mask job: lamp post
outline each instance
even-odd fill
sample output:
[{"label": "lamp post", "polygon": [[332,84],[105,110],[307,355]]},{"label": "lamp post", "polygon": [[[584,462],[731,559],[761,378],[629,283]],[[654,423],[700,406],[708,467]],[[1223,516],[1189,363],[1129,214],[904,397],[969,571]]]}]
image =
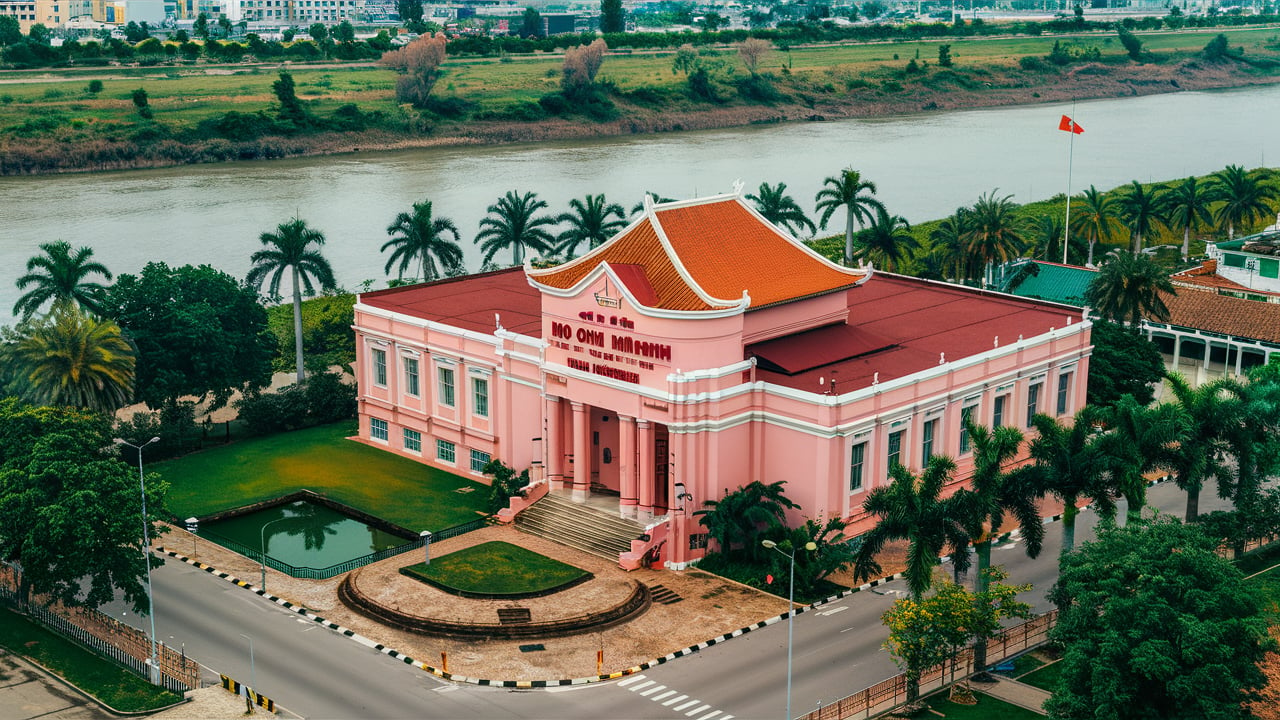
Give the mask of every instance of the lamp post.
[{"label": "lamp post", "polygon": [[422,538],[424,549],[424,565],[429,567],[430,561],[430,545],[432,537],[432,533],[428,530],[420,531],[420,537]]},{"label": "lamp post", "polygon": [[141,509],[143,528],[142,552],[147,580],[148,614],[150,625],[150,648],[149,669],[150,681],[156,685],[162,685],[162,680],[160,667],[158,662],[154,613],[154,603],[150,564],[149,521],[146,508],[146,502],[145,481],[143,473],[142,450],[151,444],[160,441],[160,437],[154,437],[141,445],[134,445],[119,438],[114,439],[115,444],[127,446],[135,450],[138,456],[138,465],[141,499]]},{"label": "lamp post", "polygon": [[[787,674],[786,720],[792,720],[791,710],[792,704],[792,664],[793,646],[794,604],[793,597],[794,589],[795,551],[788,553],[779,548],[777,543],[766,538],[762,543],[763,547],[775,550],[789,559],[790,563],[788,602],[789,602],[787,663]],[[817,549],[816,543],[809,541],[804,546],[804,550],[813,551]]]},{"label": "lamp post", "polygon": [[264,594],[267,590],[266,583],[265,560],[266,559],[265,548],[265,529],[270,525],[290,518],[288,516],[269,521],[263,524],[260,528],[260,558],[261,584]]}]

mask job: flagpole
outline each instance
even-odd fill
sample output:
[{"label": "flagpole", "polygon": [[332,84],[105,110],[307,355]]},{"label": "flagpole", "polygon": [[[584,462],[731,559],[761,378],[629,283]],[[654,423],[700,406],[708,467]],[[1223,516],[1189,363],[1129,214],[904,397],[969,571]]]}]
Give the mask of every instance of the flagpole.
[{"label": "flagpole", "polygon": [[1070,121],[1069,155],[1068,170],[1068,178],[1066,196],[1066,213],[1064,222],[1063,249],[1063,264],[1068,265],[1068,256],[1070,229],[1070,200],[1072,180],[1074,138],[1076,134],[1075,129],[1075,105],[1073,101],[1072,115]]}]

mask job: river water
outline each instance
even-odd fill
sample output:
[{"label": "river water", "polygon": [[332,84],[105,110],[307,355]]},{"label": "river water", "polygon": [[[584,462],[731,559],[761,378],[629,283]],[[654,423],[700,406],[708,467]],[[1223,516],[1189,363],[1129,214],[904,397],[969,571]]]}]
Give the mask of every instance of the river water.
[{"label": "river water", "polygon": [[[1103,190],[1137,179],[1145,182],[1213,172],[1231,163],[1255,168],[1280,153],[1273,136],[1280,113],[1280,85],[1226,91],[1193,92],[1055,104],[619,138],[520,145],[431,149],[122,172],[0,179],[0,318],[8,315],[19,294],[13,284],[40,243],[60,239],[95,248],[96,257],[116,273],[135,273],[151,259],[176,264],[209,263],[239,277],[247,271],[260,234],[297,215],[327,235],[325,250],[341,284],[351,290],[370,278],[383,287],[385,258],[379,251],[393,217],[424,197],[459,226],[470,270],[480,267],[480,253],[471,242],[487,207],[507,190],[536,191],[556,213],[566,211],[568,199],[598,192],[630,209],[647,190],[678,199],[725,192],[740,178],[750,192],[762,182],[783,182],[807,213],[824,178],[851,164],[876,183],[887,208],[914,223],[941,217],[995,188],[1021,202],[1046,198],[1066,190],[1070,135],[1056,129],[1061,114],[1072,114],[1086,133],[1074,137],[1072,191],[1093,184]],[[837,216],[829,228],[836,233],[844,227]]]}]

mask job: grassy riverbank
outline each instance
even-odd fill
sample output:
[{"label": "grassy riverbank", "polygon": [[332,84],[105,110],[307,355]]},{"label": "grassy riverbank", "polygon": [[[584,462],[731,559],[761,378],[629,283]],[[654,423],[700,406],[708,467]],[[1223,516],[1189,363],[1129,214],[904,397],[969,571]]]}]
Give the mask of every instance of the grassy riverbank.
[{"label": "grassy riverbank", "polygon": [[[695,91],[686,73],[673,72],[674,51],[609,54],[598,77],[601,101],[590,112],[545,101],[560,89],[561,54],[447,60],[430,110],[415,110],[394,101],[394,73],[368,63],[288,66],[311,120],[305,127],[282,127],[272,86],[283,66],[275,64],[193,65],[0,72],[0,175],[145,167],[394,148],[542,140],[740,126],[749,124],[871,116],[1251,85],[1280,81],[1280,29],[1266,27],[1224,31],[1236,56],[1207,60],[1201,52],[1219,30],[1144,33],[1142,63],[1129,59],[1114,33],[827,45],[772,50],[751,75],[732,47],[699,48],[697,62],[706,71],[707,83]],[[139,88],[147,90],[151,119],[142,118],[131,96]],[[949,43],[952,66],[939,67],[939,46]],[[101,80],[101,90],[90,91],[91,80]],[[1049,59],[1058,44],[1057,63]]]}]

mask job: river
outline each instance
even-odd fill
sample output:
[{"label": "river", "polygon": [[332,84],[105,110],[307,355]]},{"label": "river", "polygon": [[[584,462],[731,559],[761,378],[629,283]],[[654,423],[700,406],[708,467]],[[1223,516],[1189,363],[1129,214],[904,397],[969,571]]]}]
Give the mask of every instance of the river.
[{"label": "river", "polygon": [[[1085,132],[1074,139],[1072,189],[1076,192],[1092,184],[1104,190],[1136,179],[1146,182],[1214,172],[1229,164],[1264,166],[1280,109],[1280,85],[1224,91],[1182,93],[1055,104],[580,141],[404,151],[108,173],[0,178],[0,315],[8,315],[19,294],[14,284],[40,243],[60,239],[93,247],[97,258],[116,273],[136,273],[148,260],[213,265],[239,277],[247,271],[260,234],[297,215],[327,235],[324,251],[344,288],[355,289],[366,279],[383,286],[385,229],[397,214],[425,197],[459,226],[470,270],[480,268],[479,249],[471,243],[487,207],[509,189],[536,191],[556,214],[567,210],[568,199],[599,192],[630,209],[648,190],[679,199],[725,192],[740,178],[750,192],[762,182],[783,182],[807,213],[824,178],[849,165],[877,184],[881,201],[913,223],[941,217],[994,188],[1022,203],[1045,198],[1066,190],[1069,134],[1057,130],[1060,115],[1072,114]],[[843,229],[837,216],[829,229]]]}]

